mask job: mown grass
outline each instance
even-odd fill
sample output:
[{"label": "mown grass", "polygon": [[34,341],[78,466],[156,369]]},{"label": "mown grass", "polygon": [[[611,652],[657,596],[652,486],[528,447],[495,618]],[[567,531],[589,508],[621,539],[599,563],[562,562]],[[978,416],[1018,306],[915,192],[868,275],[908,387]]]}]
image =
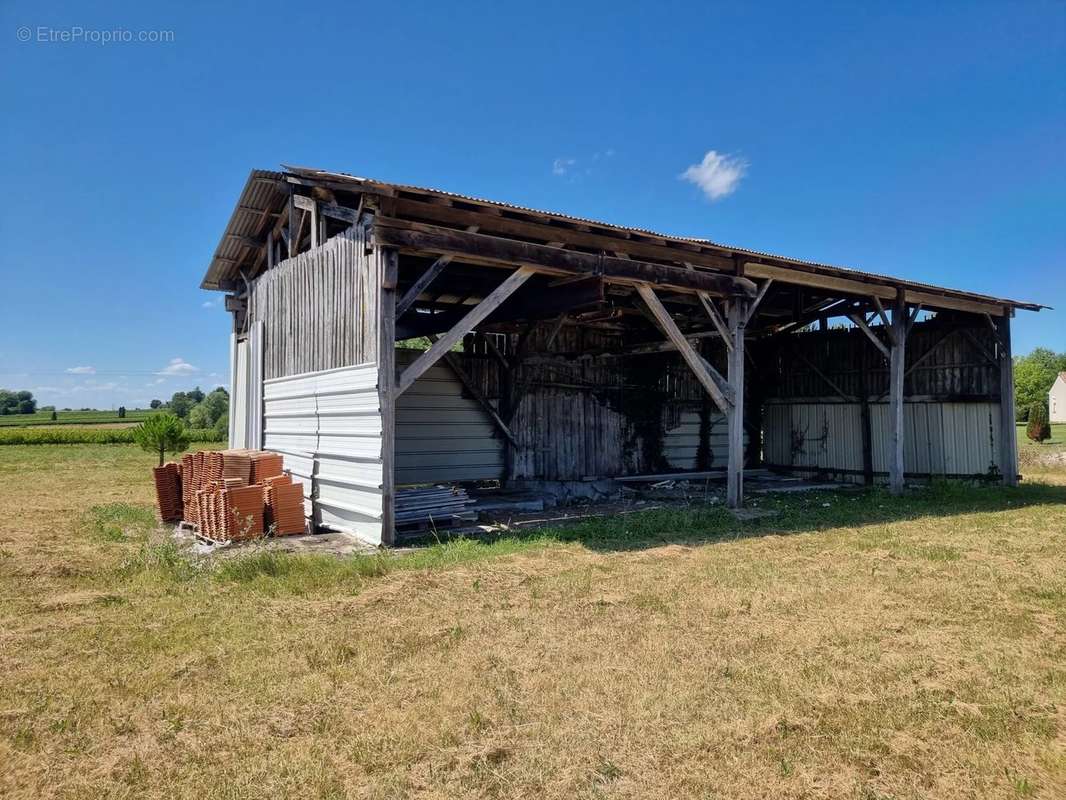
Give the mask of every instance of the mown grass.
[{"label": "mown grass", "polygon": [[125,446],[4,447],[0,455],[0,765],[0,796],[197,798],[290,797],[807,797],[1061,797],[1066,789],[1066,541],[1066,474],[1049,472],[1018,490],[937,485],[899,500],[877,492],[757,498],[763,516],[742,523],[714,506],[653,510],[521,534],[440,543],[405,554],[387,552],[341,558],[253,551],[227,558],[198,559],[158,532],[151,509],[150,456]]}]

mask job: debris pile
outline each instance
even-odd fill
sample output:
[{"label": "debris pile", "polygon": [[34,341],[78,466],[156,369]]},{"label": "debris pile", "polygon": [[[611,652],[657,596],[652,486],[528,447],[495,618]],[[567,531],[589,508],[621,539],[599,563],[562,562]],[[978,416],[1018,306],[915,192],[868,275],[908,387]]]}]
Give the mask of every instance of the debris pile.
[{"label": "debris pile", "polygon": [[269,533],[280,535],[305,533],[303,485],[294,482],[283,470],[283,457],[278,453],[240,449],[219,451],[202,451],[183,455],[180,464],[170,463],[153,470],[160,516],[166,522],[182,521],[190,526],[203,538],[217,542],[239,541],[261,537]]}]

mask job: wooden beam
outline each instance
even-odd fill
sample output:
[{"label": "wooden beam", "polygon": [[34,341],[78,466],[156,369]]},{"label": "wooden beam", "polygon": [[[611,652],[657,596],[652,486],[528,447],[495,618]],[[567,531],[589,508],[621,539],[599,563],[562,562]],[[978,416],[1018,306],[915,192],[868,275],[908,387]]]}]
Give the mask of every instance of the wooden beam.
[{"label": "wooden beam", "polygon": [[436,279],[452,260],[452,256],[441,256],[425,270],[408,290],[397,304],[396,309],[396,318],[402,317],[432,282]]},{"label": "wooden beam", "polygon": [[637,291],[658,325],[679,351],[688,365],[720,410],[725,414],[732,404],[720,387],[721,375],[717,380],[712,375],[713,368],[702,358],[680,331],[676,324],[651,287],[646,285],[639,285]]},{"label": "wooden beam", "polygon": [[493,236],[380,217],[374,223],[373,240],[377,245],[448,255],[468,261],[511,267],[519,265],[548,274],[580,274],[599,275],[616,283],[661,285],[676,291],[690,293],[701,290],[720,296],[754,296],[756,288],[754,283],[743,278],[711,272],[691,271],[678,267],[573,251]]},{"label": "wooden beam", "polygon": [[727,506],[735,509],[743,506],[744,445],[743,441],[745,402],[744,396],[745,384],[745,341],[746,325],[749,314],[745,301],[735,300],[730,303],[729,312],[729,328],[733,346],[728,355],[728,380],[733,396],[733,404],[725,411],[727,418],[728,459],[727,464]]},{"label": "wooden beam", "polygon": [[498,362],[504,370],[511,370],[511,365],[509,361],[500,350],[495,341],[493,336],[485,335],[482,337],[489,352]]},{"label": "wooden beam", "polygon": [[[378,307],[378,389],[382,431],[381,453],[382,465],[382,543],[389,546],[395,542],[395,409],[398,392],[395,388],[395,290],[389,287],[387,281],[382,281],[379,291]],[[398,270],[398,255],[395,251],[378,249],[371,257],[380,259],[379,267],[383,276]]]},{"label": "wooden beam", "polygon": [[930,308],[948,309],[980,314],[988,314],[995,317],[1003,316],[1007,307],[998,304],[992,301],[985,302],[975,299],[948,297],[918,290],[906,289],[905,294],[906,302],[912,304],[920,304]]},{"label": "wooden beam", "polygon": [[401,216],[444,225],[461,225],[480,224],[484,232],[493,235],[546,242],[557,241],[567,246],[601,251],[624,253],[630,258],[640,259],[689,261],[699,268],[733,272],[733,262],[726,254],[713,252],[704,244],[693,242],[680,242],[638,233],[599,227],[594,231],[586,224],[557,220],[549,223],[545,220],[517,219],[512,215],[486,219],[482,210],[468,209],[430,204],[417,199],[397,198],[396,213]]},{"label": "wooden beam", "polygon": [[886,311],[879,297],[873,297],[873,302],[882,324],[887,331],[891,324]]},{"label": "wooden beam", "polygon": [[[462,367],[458,359],[450,351],[443,354],[442,359],[451,369],[465,389],[490,417],[495,425],[510,443],[513,447],[518,447],[518,443],[512,432],[488,400],[480,391]],[[438,337],[430,336],[431,341],[436,341]]]},{"label": "wooden beam", "polygon": [[745,321],[745,326],[755,314],[759,305],[762,301],[773,282],[773,278],[767,278],[762,284],[747,311],[747,317]]},{"label": "wooden beam", "polygon": [[413,384],[415,380],[434,364],[460,340],[471,331],[533,275],[534,271],[526,266],[516,270],[499,286],[468,313],[450,330],[433,344],[400,375],[395,395],[401,394]]},{"label": "wooden beam", "polygon": [[324,216],[340,220],[354,225],[359,215],[356,210],[346,207],[331,203],[322,203],[320,206],[320,211]]},{"label": "wooden beam", "polygon": [[[887,359],[891,359],[891,354],[889,349],[879,338],[862,318],[854,314],[849,314],[848,319],[860,329]],[[893,334],[891,328],[886,329],[891,341],[893,338]]]},{"label": "wooden beam", "polygon": [[1003,483],[1008,486],[1016,486],[1018,482],[1017,467],[1018,462],[1015,413],[1014,384],[1010,316],[1004,313],[997,321],[999,345],[998,350],[1000,373],[1000,423],[999,466]]},{"label": "wooden beam", "polygon": [[296,207],[294,201],[294,196],[291,192],[287,206],[288,215],[287,213],[288,224],[287,231],[282,231],[287,248],[287,257],[290,258],[296,254],[296,249],[298,245],[298,229],[296,219]]},{"label": "wooden beam", "polygon": [[545,342],[545,349],[550,350],[567,319],[568,315],[566,312],[562,312],[553,323]]},{"label": "wooden beam", "polygon": [[891,493],[897,496],[903,494],[905,469],[904,456],[905,433],[904,420],[904,372],[907,325],[906,301],[902,291],[896,300],[893,308],[891,333],[892,343],[890,354],[890,417],[889,480]]},{"label": "wooden beam", "polygon": [[884,299],[894,299],[897,293],[895,287],[819,273],[805,271],[800,268],[788,268],[747,261],[744,265],[745,276],[753,278],[771,278],[783,283],[806,286],[870,297],[878,297]]},{"label": "wooden beam", "polygon": [[701,292],[697,295],[705,311],[725,343],[728,350],[732,349],[732,340],[727,326],[712,298],[705,293]]}]

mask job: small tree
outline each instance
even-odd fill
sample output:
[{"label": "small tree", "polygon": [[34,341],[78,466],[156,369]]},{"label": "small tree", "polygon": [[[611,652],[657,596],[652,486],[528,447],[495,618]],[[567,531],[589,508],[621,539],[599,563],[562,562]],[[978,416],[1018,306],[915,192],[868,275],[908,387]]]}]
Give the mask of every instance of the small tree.
[{"label": "small tree", "polygon": [[1028,422],[1026,434],[1029,439],[1036,442],[1041,442],[1045,441],[1051,437],[1051,431],[1046,406],[1041,402],[1034,402],[1029,409]]},{"label": "small tree", "polygon": [[157,399],[153,399],[150,403],[150,408],[153,410],[159,409],[163,404],[162,400]]},{"label": "small tree", "polygon": [[159,453],[159,465],[163,466],[166,452],[176,453],[181,452],[188,448],[190,442],[188,434],[183,423],[174,414],[164,413],[158,413],[150,416],[133,430],[133,437],[143,450]]},{"label": "small tree", "polygon": [[118,408],[118,418],[122,419],[126,417],[126,409],[123,405]]},{"label": "small tree", "polygon": [[51,421],[56,421],[57,419],[57,412],[53,409],[50,416]]}]

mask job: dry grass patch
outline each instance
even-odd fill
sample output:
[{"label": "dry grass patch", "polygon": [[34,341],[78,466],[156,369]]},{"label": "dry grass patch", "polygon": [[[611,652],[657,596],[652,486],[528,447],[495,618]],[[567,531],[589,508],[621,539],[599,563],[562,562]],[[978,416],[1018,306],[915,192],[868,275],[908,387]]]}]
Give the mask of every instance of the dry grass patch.
[{"label": "dry grass patch", "polygon": [[759,501],[777,514],[741,524],[717,508],[640,514],[491,543],[453,542],[405,556],[318,557],[263,553],[204,566],[158,535],[149,514],[151,459],[127,447],[1,449],[0,476],[12,490],[0,497],[0,557],[0,796],[211,798],[268,797],[831,797],[1061,797],[1066,790],[1066,482],[1055,472],[1019,491],[935,487],[900,502],[876,493]]}]

